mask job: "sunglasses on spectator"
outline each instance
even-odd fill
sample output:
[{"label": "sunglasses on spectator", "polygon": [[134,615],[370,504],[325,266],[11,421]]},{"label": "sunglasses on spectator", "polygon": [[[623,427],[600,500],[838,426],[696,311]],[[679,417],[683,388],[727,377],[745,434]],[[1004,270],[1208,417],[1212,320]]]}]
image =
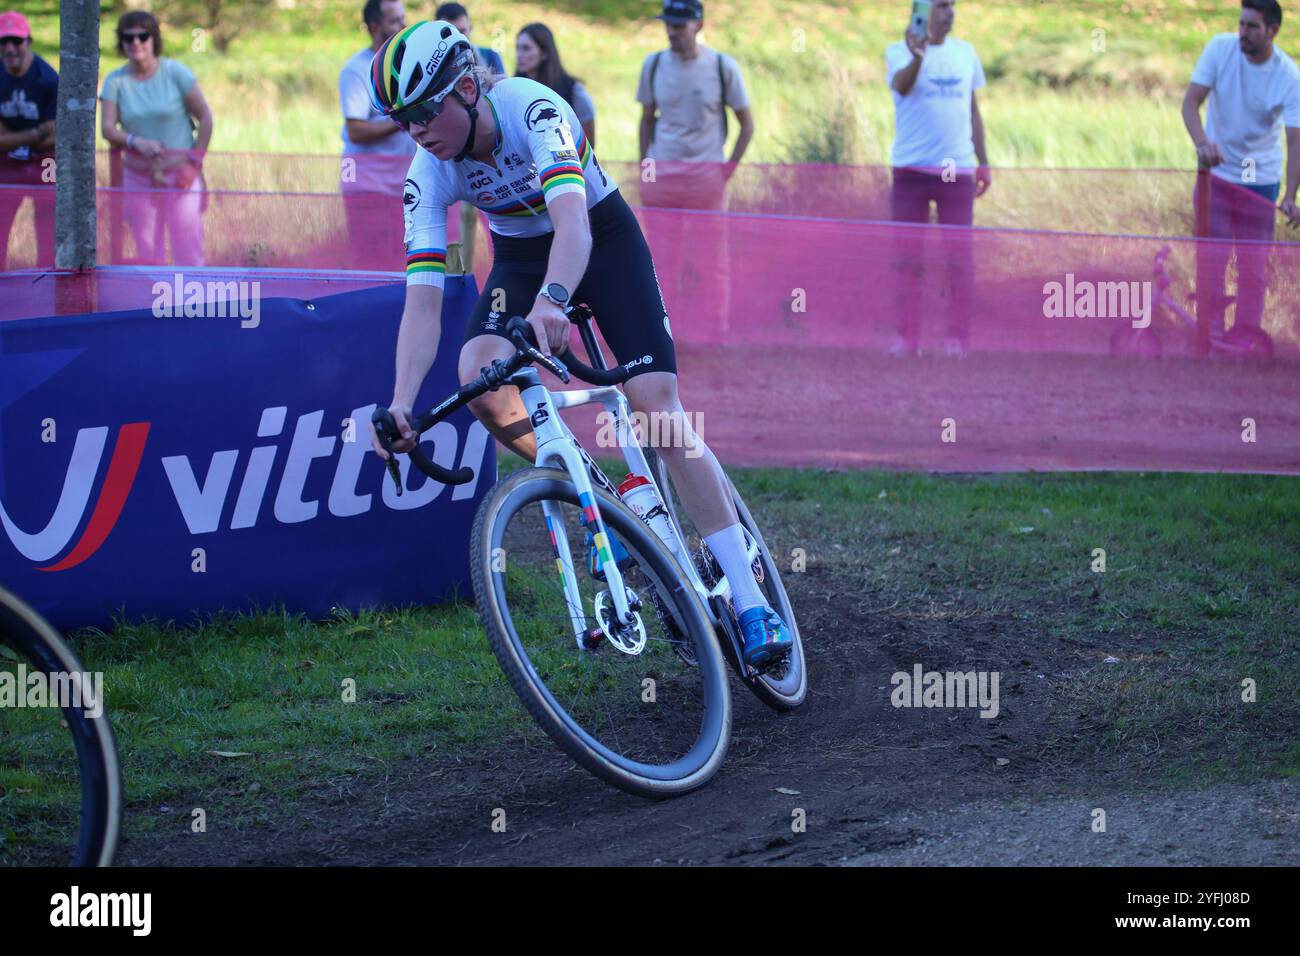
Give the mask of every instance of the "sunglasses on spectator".
[{"label": "sunglasses on spectator", "polygon": [[126,33],[120,34],[121,41],[125,44],[133,42],[144,43],[151,38],[151,34],[147,32],[141,32],[137,33]]},{"label": "sunglasses on spectator", "polygon": [[21,47],[26,42],[27,38],[15,36],[7,36],[3,37],[0,37],[0,47],[8,46],[12,45],[17,47]]}]

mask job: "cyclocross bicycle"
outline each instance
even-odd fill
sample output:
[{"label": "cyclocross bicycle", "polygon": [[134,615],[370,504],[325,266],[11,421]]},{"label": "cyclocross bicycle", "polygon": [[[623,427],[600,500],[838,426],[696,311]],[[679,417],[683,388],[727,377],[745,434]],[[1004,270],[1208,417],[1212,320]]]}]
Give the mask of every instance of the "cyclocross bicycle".
[{"label": "cyclocross bicycle", "polygon": [[[55,858],[69,843],[73,866],[106,866],[111,863],[118,841],[122,804],[121,773],[114,736],[94,681],[83,681],[84,668],[62,637],[30,607],[0,587],[0,865],[67,863],[67,858]],[[53,706],[56,692],[63,706]]]},{"label": "cyclocross bicycle", "polygon": [[[705,784],[721,766],[730,738],[731,704],[724,659],[765,703],[777,710],[791,710],[805,699],[808,675],[798,628],[776,564],[748,508],[732,486],[733,499],[746,534],[753,571],[762,591],[790,628],[794,640],[791,654],[765,673],[743,665],[743,644],[725,576],[680,506],[662,458],[652,451],[648,459],[633,432],[627,400],[618,388],[634,365],[608,369],[590,326],[591,312],[580,306],[568,310],[596,367],[585,365],[569,351],[555,358],[540,354],[530,326],[519,316],[506,324],[517,350],[510,359],[497,361],[411,425],[420,434],[485,392],[507,385],[518,387],[537,440],[537,462],[495,486],[478,509],[471,537],[471,572],[479,613],[493,651],[525,708],[563,751],[596,776],[631,793],[651,797],[675,796]],[[664,537],[620,499],[618,489],[580,445],[558,412],[590,403],[605,407],[629,472],[653,485],[673,523]],[[430,460],[418,444],[408,453],[412,464],[434,481],[458,485],[474,478],[471,468],[447,469]],[[391,448],[399,433],[386,407],[372,416],[380,442],[390,453],[388,468],[401,494],[403,477]],[[541,382],[534,364],[543,366],[567,384],[571,373],[597,388],[551,393]]]}]

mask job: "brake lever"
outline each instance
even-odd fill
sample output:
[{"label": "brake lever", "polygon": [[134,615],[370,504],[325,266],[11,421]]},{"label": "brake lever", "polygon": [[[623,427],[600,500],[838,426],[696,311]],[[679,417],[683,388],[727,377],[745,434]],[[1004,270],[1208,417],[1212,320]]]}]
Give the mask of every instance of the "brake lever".
[{"label": "brake lever", "polygon": [[560,363],[551,357],[544,355],[526,339],[520,331],[512,332],[512,338],[517,348],[527,354],[532,361],[546,368],[559,378],[567,385],[570,381],[570,376],[567,369]]},{"label": "brake lever", "polygon": [[389,450],[389,456],[386,462],[387,470],[393,481],[395,486],[396,494],[399,497],[403,495],[403,489],[399,467],[397,463],[395,455]]},{"label": "brake lever", "polygon": [[400,470],[392,446],[393,438],[390,434],[390,429],[395,435],[396,429],[396,424],[387,409],[377,408],[372,418],[375,428],[376,435],[387,454],[386,465],[389,474],[394,482],[397,496],[401,496],[403,492]]},{"label": "brake lever", "polygon": [[570,375],[566,367],[561,363],[550,356],[543,355],[539,350],[535,349],[530,346],[529,351],[530,356],[538,363],[545,367],[567,385],[570,381]]}]

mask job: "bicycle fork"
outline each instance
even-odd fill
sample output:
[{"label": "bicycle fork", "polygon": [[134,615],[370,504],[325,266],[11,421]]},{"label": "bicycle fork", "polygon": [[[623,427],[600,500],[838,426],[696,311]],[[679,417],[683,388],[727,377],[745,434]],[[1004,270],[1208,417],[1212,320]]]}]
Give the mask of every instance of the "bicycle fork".
[{"label": "bicycle fork", "polygon": [[[637,617],[630,605],[622,574],[614,559],[608,531],[595,496],[586,460],[576,440],[560,417],[549,390],[541,384],[534,369],[525,369],[516,375],[522,401],[529,416],[537,443],[536,463],[540,467],[552,464],[569,474],[577,492],[580,506],[605,576],[612,608],[609,625],[635,626]],[[587,619],[578,585],[576,568],[562,512],[553,502],[542,501],[543,512],[562,583],[574,638],[580,650],[589,651]]]}]

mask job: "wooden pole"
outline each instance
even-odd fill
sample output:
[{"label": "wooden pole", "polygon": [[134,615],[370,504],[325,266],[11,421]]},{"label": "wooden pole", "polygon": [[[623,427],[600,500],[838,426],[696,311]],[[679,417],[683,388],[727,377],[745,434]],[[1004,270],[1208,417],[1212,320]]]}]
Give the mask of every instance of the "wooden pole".
[{"label": "wooden pole", "polygon": [[56,268],[62,270],[86,270],[95,268],[97,255],[95,157],[95,128],[99,63],[99,0],[60,0],[60,75],[56,120]]}]

